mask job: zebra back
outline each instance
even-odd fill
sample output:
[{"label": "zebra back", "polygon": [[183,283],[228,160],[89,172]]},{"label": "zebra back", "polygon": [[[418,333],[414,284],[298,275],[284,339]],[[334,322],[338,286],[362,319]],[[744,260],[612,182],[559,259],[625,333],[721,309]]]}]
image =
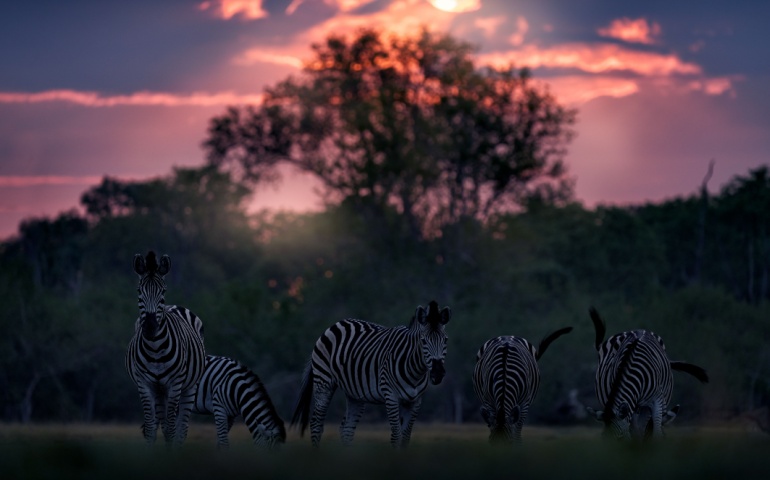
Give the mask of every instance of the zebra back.
[{"label": "zebra back", "polygon": [[235,417],[242,417],[250,432],[255,443],[269,446],[285,442],[286,434],[283,420],[279,416],[264,385],[257,374],[236,360],[220,356],[208,355],[206,359],[206,368],[196,390],[193,413],[222,415],[226,416],[227,429],[223,431],[219,429],[224,425],[218,425],[219,444],[227,444],[227,431]]}]

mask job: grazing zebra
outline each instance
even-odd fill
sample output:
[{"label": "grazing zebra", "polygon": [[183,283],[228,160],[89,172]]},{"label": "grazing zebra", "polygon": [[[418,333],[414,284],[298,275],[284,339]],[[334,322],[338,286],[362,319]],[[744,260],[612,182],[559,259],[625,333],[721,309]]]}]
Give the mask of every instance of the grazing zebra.
[{"label": "grazing zebra", "polygon": [[[324,421],[330,401],[337,387],[341,387],[347,398],[347,409],[340,431],[343,444],[348,445],[352,442],[356,426],[367,403],[385,404],[391,429],[391,443],[394,448],[408,446],[413,425],[420,408],[423,394],[429,381],[435,385],[441,382],[445,374],[444,362],[447,340],[445,328],[451,317],[449,306],[440,310],[436,302],[431,300],[428,310],[419,305],[409,325],[389,328],[360,320],[348,319],[339,322],[327,329],[316,342],[311,359],[304,373],[300,395],[292,420],[292,425],[301,424],[301,436],[310,422],[312,444],[318,447],[323,430]],[[310,419],[311,401],[315,405]]]},{"label": "grazing zebra", "polygon": [[139,275],[138,300],[140,315],[135,325],[135,332],[128,346],[125,363],[129,375],[138,388],[144,414],[143,435],[149,445],[154,444],[158,425],[161,422],[166,443],[180,445],[185,439],[197,383],[203,374],[205,358],[202,321],[187,308],[165,304],[164,296],[166,289],[164,277],[170,270],[170,261],[168,255],[163,255],[158,265],[154,252],[150,251],[145,258],[138,254],[134,257],[134,270]]},{"label": "grazing zebra", "polygon": [[192,413],[214,415],[217,432],[217,447],[229,447],[228,434],[236,417],[241,416],[252,435],[254,443],[262,447],[271,448],[285,442],[286,435],[283,421],[279,416],[263,384],[255,373],[240,363],[232,359],[220,356],[207,355],[205,369],[197,388]]},{"label": "grazing zebra", "polygon": [[486,341],[478,351],[473,376],[474,389],[482,404],[481,414],[491,431],[490,441],[521,442],[521,431],[528,414],[528,410],[539,388],[540,374],[537,362],[552,342],[561,336],[573,330],[571,326],[556,331],[545,337],[537,348],[523,338],[514,336],[500,336]]},{"label": "grazing zebra", "polygon": [[669,360],[662,338],[653,332],[642,330],[627,331],[615,335],[604,341],[606,326],[596,310],[591,308],[589,312],[596,331],[595,347],[599,357],[595,381],[597,397],[604,410],[595,411],[589,407],[588,411],[605,424],[604,436],[620,439],[644,440],[663,436],[662,427],[676,417],[680,406],[668,409],[673,387],[673,370],[689,373],[703,383],[708,383],[708,375],[702,367],[685,362]]}]

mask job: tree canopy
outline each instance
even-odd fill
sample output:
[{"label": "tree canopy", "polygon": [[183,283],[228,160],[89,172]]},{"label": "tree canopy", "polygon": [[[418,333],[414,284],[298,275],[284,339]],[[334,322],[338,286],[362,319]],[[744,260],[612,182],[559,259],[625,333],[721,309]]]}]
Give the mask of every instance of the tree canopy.
[{"label": "tree canopy", "polygon": [[547,90],[534,85],[527,70],[480,68],[474,64],[472,45],[424,30],[418,36],[387,36],[372,30],[361,30],[352,38],[332,35],[323,43],[312,45],[313,55],[299,77],[291,77],[266,90],[262,105],[231,109],[211,121],[205,146],[210,164],[234,170],[244,180],[255,183],[275,179],[276,166],[285,162],[319,178],[327,201],[345,201],[380,220],[393,207],[404,222],[403,229],[416,238],[467,218],[486,220],[491,214],[508,211],[533,199],[552,203],[571,199],[572,185],[562,162],[576,112],[561,106]]}]

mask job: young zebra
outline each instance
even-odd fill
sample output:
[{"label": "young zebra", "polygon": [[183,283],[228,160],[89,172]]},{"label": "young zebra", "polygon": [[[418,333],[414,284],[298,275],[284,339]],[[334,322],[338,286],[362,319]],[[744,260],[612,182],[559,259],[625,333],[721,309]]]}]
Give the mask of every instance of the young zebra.
[{"label": "young zebra", "polygon": [[139,253],[134,258],[134,270],[139,275],[138,300],[140,315],[135,324],[135,332],[129,343],[125,359],[126,370],[138,388],[144,414],[143,435],[149,446],[155,442],[158,423],[161,423],[166,443],[180,445],[185,439],[196,386],[203,373],[205,358],[202,321],[187,308],[165,304],[164,296],[166,289],[164,277],[170,270],[170,261],[168,255],[163,255],[158,265],[154,252],[150,251],[144,259]]},{"label": "young zebra", "polygon": [[260,447],[271,448],[285,442],[286,435],[283,421],[279,416],[263,384],[255,373],[240,363],[232,359],[220,356],[207,355],[205,369],[196,391],[193,412],[199,414],[214,415],[217,432],[217,444],[220,448],[229,446],[228,434],[236,417],[241,416],[251,433],[254,443]]},{"label": "young zebra", "polygon": [[523,338],[514,336],[500,336],[486,341],[479,350],[476,356],[476,364],[473,375],[473,383],[474,389],[482,404],[481,415],[491,430],[490,441],[500,441],[509,443],[521,441],[521,431],[528,414],[529,406],[534,399],[539,388],[540,374],[537,362],[552,342],[561,336],[573,330],[571,326],[556,331],[545,337],[537,348]]},{"label": "young zebra", "polygon": [[[301,436],[310,422],[312,444],[318,447],[328,407],[335,390],[340,386],[347,398],[347,409],[340,431],[343,444],[348,445],[352,442],[356,426],[367,403],[385,404],[391,429],[391,443],[394,448],[408,446],[413,425],[420,408],[423,394],[429,381],[435,385],[441,382],[445,374],[444,362],[447,339],[445,328],[451,317],[449,306],[439,310],[437,302],[431,301],[427,310],[419,305],[409,325],[389,328],[360,320],[348,319],[339,322],[326,330],[316,342],[311,359],[304,373],[300,395],[292,420],[292,425],[301,424]],[[315,404],[310,418],[311,401]]]},{"label": "young zebra", "polygon": [[643,330],[621,332],[604,341],[606,329],[605,324],[595,309],[591,308],[589,312],[596,331],[595,347],[599,357],[595,381],[597,397],[604,410],[596,411],[589,407],[588,411],[605,425],[603,433],[604,437],[639,441],[663,436],[662,427],[676,417],[680,406],[668,409],[673,387],[673,369],[692,375],[703,383],[708,383],[708,375],[702,367],[685,362],[669,360],[662,338],[655,333]]}]

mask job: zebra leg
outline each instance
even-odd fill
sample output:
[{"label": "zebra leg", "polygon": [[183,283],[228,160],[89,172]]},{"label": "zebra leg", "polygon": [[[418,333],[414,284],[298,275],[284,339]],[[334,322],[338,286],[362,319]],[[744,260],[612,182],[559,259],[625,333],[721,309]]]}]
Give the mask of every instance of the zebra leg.
[{"label": "zebra leg", "polygon": [[182,393],[178,407],[178,414],[176,424],[176,433],[175,444],[179,446],[183,444],[186,439],[188,432],[189,423],[195,396],[197,386],[188,389]]},{"label": "zebra leg", "polygon": [[402,432],[401,425],[400,404],[399,400],[388,396],[385,401],[386,408],[391,430],[391,443],[392,447],[397,448],[402,446]]},{"label": "zebra leg", "polygon": [[215,423],[217,434],[217,448],[229,448],[229,441],[228,434],[233,422],[233,418],[229,417],[228,416],[224,408],[215,402],[213,414],[214,412]]},{"label": "zebra leg", "polygon": [[172,446],[176,439],[176,435],[178,412],[180,401],[180,393],[177,388],[172,388],[167,393],[164,408],[164,435],[167,446]]},{"label": "zebra leg", "polygon": [[401,444],[402,448],[408,446],[410,439],[413,426],[420,409],[422,399],[421,397],[412,402],[404,402],[400,410],[402,415],[401,428],[402,433]]},{"label": "zebra leg", "polygon": [[365,409],[365,403],[355,399],[348,397],[347,402],[346,413],[344,418],[340,427],[340,435],[343,445],[348,446],[352,443],[356,427]]},{"label": "zebra leg", "polygon": [[336,386],[323,382],[319,381],[314,384],[313,394],[314,396],[314,406],[310,421],[311,440],[313,447],[318,447],[323,432],[325,419],[331,399],[336,389]]},{"label": "zebra leg", "polygon": [[158,424],[158,420],[156,416],[156,396],[147,388],[141,388],[140,386],[139,393],[143,409],[144,421],[142,428],[144,438],[148,446],[154,445],[156,439]]}]

